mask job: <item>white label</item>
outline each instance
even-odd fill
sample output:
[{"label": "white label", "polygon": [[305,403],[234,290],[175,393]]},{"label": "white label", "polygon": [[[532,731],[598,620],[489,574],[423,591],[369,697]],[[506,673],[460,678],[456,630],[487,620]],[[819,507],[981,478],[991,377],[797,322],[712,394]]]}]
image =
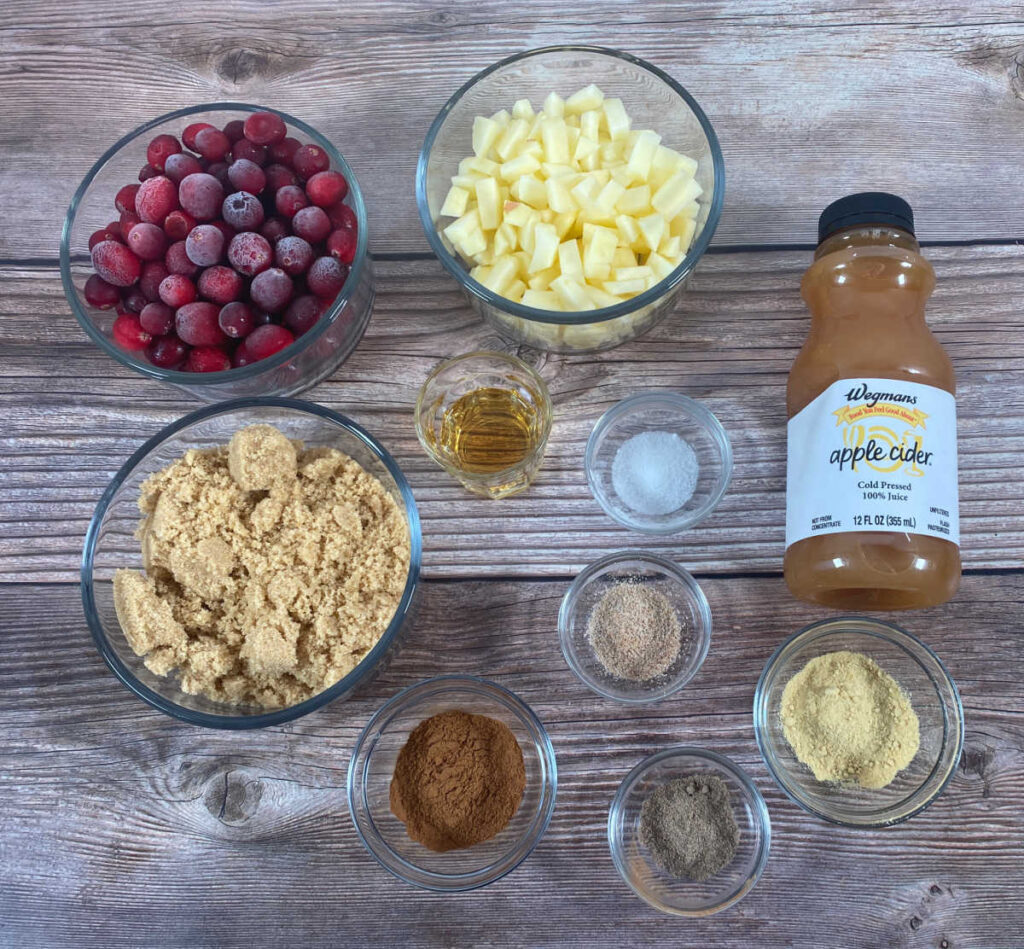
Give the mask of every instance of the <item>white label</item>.
[{"label": "white label", "polygon": [[788,422],[786,547],[811,536],[844,532],[877,531],[922,534],[959,543],[955,399],[950,393],[925,384],[868,378],[836,381]]}]

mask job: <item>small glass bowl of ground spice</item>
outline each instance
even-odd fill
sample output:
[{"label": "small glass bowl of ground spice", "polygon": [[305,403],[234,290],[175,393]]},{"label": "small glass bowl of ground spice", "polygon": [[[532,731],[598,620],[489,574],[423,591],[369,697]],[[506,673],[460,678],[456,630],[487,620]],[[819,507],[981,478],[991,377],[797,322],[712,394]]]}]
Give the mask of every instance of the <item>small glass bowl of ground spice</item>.
[{"label": "small glass bowl of ground spice", "polygon": [[842,617],[814,623],[787,639],[769,660],[756,687],[754,706],[755,735],[766,764],[783,791],[805,810],[827,821],[851,827],[879,827],[898,823],[920,812],[939,795],[954,775],[963,745],[963,712],[958,690],[941,661],[929,647],[896,625],[865,617]]},{"label": "small glass bowl of ground spice", "polygon": [[715,914],[742,899],[755,886],[767,863],[771,834],[769,813],[760,792],[743,769],[724,756],[695,747],[679,746],[652,755],[636,766],[623,780],[609,810],[608,839],[613,861],[621,876],[641,898],[664,913],[696,917]]},{"label": "small glass bowl of ground spice", "polygon": [[636,551],[621,551],[605,557],[588,566],[576,577],[563,599],[558,619],[560,644],[567,664],[589,688],[601,695],[622,702],[639,704],[657,701],[681,689],[696,675],[709,651],[712,625],[710,608],[702,589],[687,571],[665,558]]},{"label": "small glass bowl of ground spice", "polygon": [[722,424],[705,406],[683,395],[667,391],[651,391],[626,398],[606,412],[595,425],[586,446],[585,469],[590,490],[606,514],[629,529],[651,533],[674,533],[696,525],[714,510],[729,484],[733,466],[731,444]]},{"label": "small glass bowl of ground spice", "polygon": [[442,893],[479,889],[509,873],[527,857],[543,836],[554,809],[558,773],[553,748],[542,723],[527,705],[513,693],[490,681],[468,676],[442,676],[419,683],[394,696],[370,720],[357,742],[348,771],[348,800],[352,818],[361,841],[382,866],[407,883]]}]

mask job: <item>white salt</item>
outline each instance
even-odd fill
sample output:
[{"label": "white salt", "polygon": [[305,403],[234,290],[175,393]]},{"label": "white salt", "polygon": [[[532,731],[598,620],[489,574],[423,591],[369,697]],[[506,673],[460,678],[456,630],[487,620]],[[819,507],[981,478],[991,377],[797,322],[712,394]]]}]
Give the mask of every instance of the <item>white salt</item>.
[{"label": "white salt", "polygon": [[631,437],[619,447],[612,465],[612,485],[616,494],[625,505],[637,513],[648,516],[666,515],[680,509],[692,496],[696,486],[699,468],[696,455],[690,444],[672,431],[647,431]]}]

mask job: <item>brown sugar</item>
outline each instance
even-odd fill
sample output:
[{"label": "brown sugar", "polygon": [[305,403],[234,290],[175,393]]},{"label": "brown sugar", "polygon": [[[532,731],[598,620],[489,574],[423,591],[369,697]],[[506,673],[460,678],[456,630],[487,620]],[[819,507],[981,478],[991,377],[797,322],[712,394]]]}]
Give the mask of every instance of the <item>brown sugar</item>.
[{"label": "brown sugar", "polygon": [[405,588],[410,558],[410,539],[404,515],[382,484],[348,456],[332,448],[305,448],[269,425],[254,425],[236,432],[228,446],[190,451],[143,482],[138,505],[144,516],[136,535],[142,544],[144,572],[119,569],[114,578],[114,607],[129,644],[155,674],[177,673],[183,691],[227,703],[274,707],[291,705],[315,695],[347,674],[374,646],[390,623]]}]

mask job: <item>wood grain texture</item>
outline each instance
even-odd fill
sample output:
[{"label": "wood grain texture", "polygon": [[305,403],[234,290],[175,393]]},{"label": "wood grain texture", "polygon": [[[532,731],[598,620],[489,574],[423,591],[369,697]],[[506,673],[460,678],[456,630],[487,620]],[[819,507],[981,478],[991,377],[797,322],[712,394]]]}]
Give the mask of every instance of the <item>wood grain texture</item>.
[{"label": "wood grain texture", "polygon": [[932,240],[1010,239],[1024,237],[1024,210],[1019,199],[1019,158],[1024,146],[1024,16],[1019,0],[928,4],[918,8],[876,0],[823,4],[810,0],[702,0],[686,4],[595,0],[573,5],[543,0],[460,2],[364,2],[228,0],[213,6],[143,0],[128,7],[105,0],[74,0],[61,4],[6,4],[0,7],[0,80],[6,112],[0,135],[0,199],[20,223],[0,231],[0,259],[55,258],[60,222],[76,187],[93,162],[121,135],[173,108],[220,100],[263,102],[301,117],[329,136],[349,159],[368,197],[373,248],[378,251],[426,250],[412,195],[416,157],[429,125],[445,101],[481,68],[524,49],[563,43],[621,46],[665,69],[692,92],[710,117],[722,142],[729,179],[726,208],[716,239],[725,245],[812,241],[818,211],[839,195],[866,188],[896,189],[914,204],[921,234]]},{"label": "wood grain texture", "polygon": [[[505,946],[579,946],[750,945],[808,947],[1014,946],[1024,905],[1019,866],[1024,840],[1024,663],[1020,573],[967,578],[959,596],[948,607],[896,618],[936,648],[960,686],[966,711],[966,748],[959,773],[936,804],[904,825],[869,834],[830,826],[804,815],[771,781],[757,753],[751,725],[752,690],[763,664],[783,637],[821,614],[786,597],[780,579],[705,579],[715,622],[713,649],[697,678],[681,694],[649,708],[628,708],[596,697],[570,675],[558,649],[554,623],[565,582],[427,582],[419,621],[389,668],[349,699],[284,727],[232,735],[187,727],[150,710],[112,678],[87,636],[75,586],[0,587],[7,659],[0,666],[0,710],[6,729],[0,757],[0,931],[5,945],[61,947],[302,945]],[[559,772],[558,804],[548,834],[528,861],[504,880],[476,893],[442,898],[401,884],[376,865],[356,839],[345,797],[347,763],[359,730],[378,706],[403,686],[442,672],[479,674],[509,686],[533,706],[555,743]],[[675,743],[697,744],[729,755],[748,770],[766,797],[773,824],[772,852],[763,880],[741,904],[712,920],[683,922],[662,917],[633,896],[612,868],[605,837],[606,811],[619,781],[643,756]]]},{"label": "wood grain texture", "polygon": [[[672,316],[645,337],[602,355],[541,358],[540,368],[551,389],[557,415],[541,477],[523,496],[497,502],[471,496],[431,463],[416,442],[412,414],[416,393],[431,366],[447,355],[501,342],[476,320],[452,281],[434,261],[380,262],[376,308],[366,336],[345,366],[304,396],[348,414],[381,439],[410,478],[423,517],[426,576],[567,576],[599,556],[631,544],[659,550],[704,573],[778,571],[783,550],[785,441],[784,386],[792,360],[807,331],[807,316],[796,289],[809,255],[799,252],[709,254]],[[77,580],[82,538],[99,496],[123,461],[147,438],[197,405],[172,389],[142,380],[98,351],[73,322],[52,269],[5,269],[0,300],[0,342],[6,361],[0,381],[0,411],[4,416],[0,465],[0,579],[44,582]],[[964,558],[967,569],[1014,567],[1024,562],[1024,485],[1017,466],[1024,451],[1024,316],[1018,303],[1024,293],[1024,247],[929,248],[940,281],[929,312],[930,324],[953,358],[959,378],[959,437]],[[599,415],[630,392],[660,388],[679,390],[704,402],[719,416],[734,442],[735,478],[719,508],[703,525],[677,536],[651,538],[625,530],[606,517],[588,492],[583,469],[584,444]]]}]

